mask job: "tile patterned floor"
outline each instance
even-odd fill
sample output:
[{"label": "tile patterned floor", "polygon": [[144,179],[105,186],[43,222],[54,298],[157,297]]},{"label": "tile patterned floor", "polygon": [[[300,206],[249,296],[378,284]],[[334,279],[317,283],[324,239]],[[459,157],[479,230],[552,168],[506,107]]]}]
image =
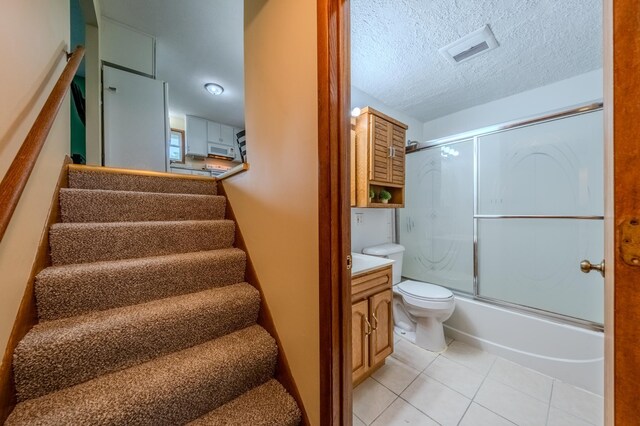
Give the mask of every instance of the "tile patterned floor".
[{"label": "tile patterned floor", "polygon": [[488,353],[458,341],[448,340],[448,349],[440,354],[424,350],[396,335],[395,353],[387,359],[385,365],[355,389],[353,395],[354,407],[353,426],[371,425],[378,426],[415,425],[434,426],[514,426],[599,426],[603,424],[603,401],[601,397]]}]

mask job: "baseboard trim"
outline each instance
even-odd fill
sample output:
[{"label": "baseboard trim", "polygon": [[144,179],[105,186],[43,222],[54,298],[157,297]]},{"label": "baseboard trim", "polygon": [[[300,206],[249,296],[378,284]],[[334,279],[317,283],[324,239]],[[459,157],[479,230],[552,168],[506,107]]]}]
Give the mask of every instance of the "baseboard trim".
[{"label": "baseboard trim", "polygon": [[223,182],[218,181],[218,194],[227,197],[226,210],[226,218],[234,221],[236,225],[235,247],[239,248],[245,252],[247,257],[245,280],[260,292],[261,300],[261,305],[257,323],[268,331],[275,338],[278,348],[278,356],[275,377],[295,399],[302,412],[302,425],[310,425],[308,417],[298,390],[292,375],[284,350],[263,292],[249,252],[233,209],[225,191]]},{"label": "baseboard trim", "polygon": [[3,357],[0,367],[0,425],[4,423],[16,404],[16,395],[12,369],[12,357],[16,346],[25,335],[37,322],[37,314],[34,289],[35,276],[43,269],[50,265],[49,235],[48,231],[50,226],[59,221],[59,204],[58,200],[60,188],[68,188],[68,169],[71,159],[65,156],[54,194],[52,198],[46,222],[44,226],[29,277]]}]

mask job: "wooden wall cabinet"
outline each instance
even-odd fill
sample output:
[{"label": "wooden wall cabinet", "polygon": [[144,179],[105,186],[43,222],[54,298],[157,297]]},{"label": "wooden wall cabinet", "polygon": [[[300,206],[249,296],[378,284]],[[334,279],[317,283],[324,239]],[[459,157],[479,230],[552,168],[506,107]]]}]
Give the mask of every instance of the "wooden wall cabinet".
[{"label": "wooden wall cabinet", "polygon": [[[365,107],[356,119],[355,139],[356,180],[355,184],[356,202],[357,207],[372,207],[395,208],[404,207],[405,163],[405,151],[406,131],[408,126],[370,107]],[[383,188],[391,193],[392,197],[388,203],[383,203],[378,199],[369,200],[369,192],[372,188],[376,194]]]},{"label": "wooden wall cabinet", "polygon": [[391,266],[352,277],[352,377],[354,386],[359,384],[384,364],[385,360],[393,351],[392,278]]}]

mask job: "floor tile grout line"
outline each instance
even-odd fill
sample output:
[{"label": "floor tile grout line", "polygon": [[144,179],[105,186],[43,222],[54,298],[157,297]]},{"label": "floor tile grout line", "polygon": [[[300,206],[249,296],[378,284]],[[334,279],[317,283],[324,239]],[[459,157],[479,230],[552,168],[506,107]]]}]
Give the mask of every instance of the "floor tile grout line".
[{"label": "floor tile grout line", "polygon": [[387,411],[396,400],[400,398],[399,396],[394,393],[395,397],[396,396],[389,405],[385,407],[379,415],[374,418],[371,422],[367,424],[368,423],[362,422],[364,423],[368,426],[369,426],[376,422],[375,421]]},{"label": "floor tile grout line", "polygon": [[432,417],[424,411],[418,407],[414,405],[409,401],[401,396],[397,397],[400,399],[401,399],[409,405],[417,410],[421,413],[423,414],[436,423],[436,424],[441,425],[441,423],[437,421]]},{"label": "floor tile grout line", "polygon": [[473,400],[472,403],[474,403],[490,412],[514,425],[519,426],[515,422],[500,414],[494,411],[490,408],[477,401]]}]

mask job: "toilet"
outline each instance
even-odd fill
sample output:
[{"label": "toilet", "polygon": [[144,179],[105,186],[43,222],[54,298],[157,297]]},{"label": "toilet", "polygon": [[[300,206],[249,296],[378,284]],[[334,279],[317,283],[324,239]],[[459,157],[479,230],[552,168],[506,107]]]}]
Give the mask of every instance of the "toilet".
[{"label": "toilet", "polygon": [[440,352],[446,349],[443,324],[453,313],[455,306],[454,296],[452,292],[444,287],[429,283],[410,280],[401,281],[404,246],[389,243],[365,248],[362,254],[388,258],[395,261],[392,266],[393,282],[393,304],[394,326],[395,332],[419,346],[432,352]]}]

